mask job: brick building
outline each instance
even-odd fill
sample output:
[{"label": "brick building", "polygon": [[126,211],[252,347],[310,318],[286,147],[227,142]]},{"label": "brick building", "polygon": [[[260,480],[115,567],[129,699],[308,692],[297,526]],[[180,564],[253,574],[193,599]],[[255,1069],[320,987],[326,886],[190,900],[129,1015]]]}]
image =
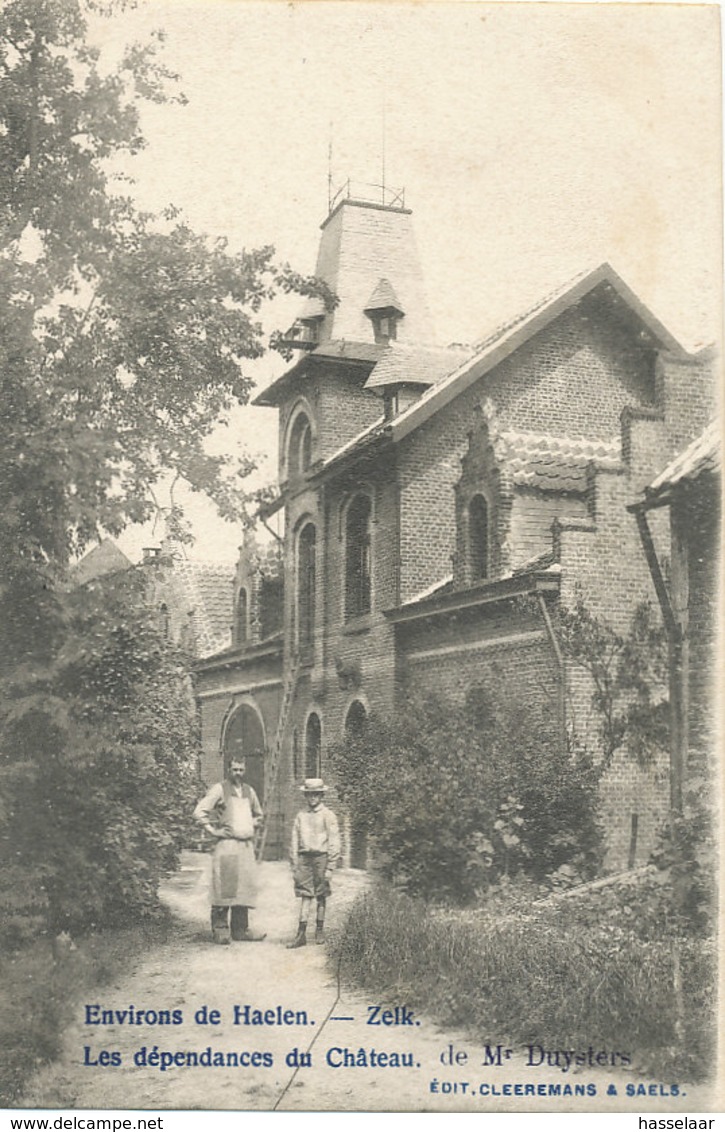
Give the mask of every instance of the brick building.
[{"label": "brick building", "polygon": [[[406,683],[455,697],[490,673],[559,703],[562,729],[581,738],[595,731],[588,689],[580,674],[568,670],[557,640],[556,610],[579,599],[618,630],[626,629],[636,604],[655,595],[634,519],[626,509],[678,450],[702,430],[713,411],[711,357],[689,355],[607,264],[583,275],[471,347],[441,347],[435,339],[416,252],[409,209],[344,198],[323,222],[317,270],[341,299],[334,312],[308,300],[287,336],[299,359],[255,401],[279,409],[279,493],[264,517],[280,524],[280,542],[263,551],[250,542],[242,553],[234,584],[234,643],[197,665],[205,779],[218,778],[224,757],[238,744],[253,758],[252,777],[269,813],[266,854],[281,854],[299,796],[295,785],[305,774],[326,773],[325,747],[372,712],[390,712]],[[601,788],[610,867],[645,858],[667,803],[666,769],[643,769],[621,754]],[[653,538],[664,546],[664,524],[653,522]],[[361,849],[348,843],[348,857],[359,863]]]}]

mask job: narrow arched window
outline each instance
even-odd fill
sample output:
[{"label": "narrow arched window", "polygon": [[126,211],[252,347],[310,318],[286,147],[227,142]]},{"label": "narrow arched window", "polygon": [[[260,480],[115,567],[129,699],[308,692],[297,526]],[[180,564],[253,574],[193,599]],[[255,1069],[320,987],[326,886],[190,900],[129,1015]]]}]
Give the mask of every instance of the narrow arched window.
[{"label": "narrow arched window", "polygon": [[315,713],[311,713],[307,720],[305,738],[305,776],[313,778],[321,777],[321,726],[320,717]]},{"label": "narrow arched window", "polygon": [[168,607],[166,603],[162,603],[159,610],[160,614],[159,620],[160,630],[163,639],[168,640],[170,635],[170,620]]},{"label": "narrow arched window", "polygon": [[316,575],[316,531],[313,523],[307,523],[301,530],[298,541],[297,584],[297,612],[298,646],[301,654],[311,651],[314,639]]},{"label": "narrow arched window", "polygon": [[299,467],[301,472],[308,470],[312,461],[312,433],[309,421],[305,420],[304,426],[301,432],[299,443]]},{"label": "narrow arched window", "polygon": [[473,497],[469,505],[469,546],[471,578],[473,581],[486,579],[489,575],[489,518],[488,505],[485,497],[479,494]]},{"label": "narrow arched window", "polygon": [[301,413],[296,417],[291,431],[288,449],[288,475],[292,477],[302,474],[309,469],[312,461],[312,431],[310,422],[306,414]]},{"label": "narrow arched window", "polygon": [[358,495],[352,501],[347,511],[345,527],[346,540],[345,613],[347,618],[359,616],[369,612],[371,608],[371,508],[370,499],[365,495]]},{"label": "narrow arched window", "polygon": [[345,732],[352,738],[357,738],[362,734],[365,729],[367,719],[367,715],[365,707],[360,701],[356,700],[350,706],[345,721]]},{"label": "narrow arched window", "polygon": [[248,600],[246,588],[240,588],[237,599],[236,622],[236,639],[237,643],[242,643],[247,640],[248,632]]}]

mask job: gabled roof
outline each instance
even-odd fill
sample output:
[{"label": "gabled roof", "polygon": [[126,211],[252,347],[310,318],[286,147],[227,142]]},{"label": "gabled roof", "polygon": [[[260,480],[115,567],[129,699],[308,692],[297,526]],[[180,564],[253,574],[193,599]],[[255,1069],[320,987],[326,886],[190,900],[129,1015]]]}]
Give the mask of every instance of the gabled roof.
[{"label": "gabled roof", "polygon": [[73,586],[81,586],[95,579],[124,571],[132,567],[132,562],[110,538],[105,538],[69,569],[69,579]]},{"label": "gabled roof", "polygon": [[393,421],[393,438],[398,440],[414,430],[547,326],[597,288],[608,288],[637,319],[645,333],[655,340],[660,347],[680,357],[688,356],[686,351],[630,289],[607,262],[593,270],[577,277],[516,318],[500,326],[479,343],[473,355],[425,393]]},{"label": "gabled roof", "polygon": [[692,483],[703,475],[714,475],[719,472],[721,465],[721,435],[719,422],[715,419],[689,446],[679,453],[645,490],[647,502],[653,506],[667,501],[672,490],[686,483]]}]

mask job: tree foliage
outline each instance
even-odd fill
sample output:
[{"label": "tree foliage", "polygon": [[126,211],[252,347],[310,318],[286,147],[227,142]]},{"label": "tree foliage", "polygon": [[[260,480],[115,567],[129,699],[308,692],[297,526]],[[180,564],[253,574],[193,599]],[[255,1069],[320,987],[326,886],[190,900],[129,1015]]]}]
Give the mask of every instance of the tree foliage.
[{"label": "tree foliage", "polygon": [[15,944],[43,929],[60,930],[115,923],[155,912],[159,878],[174,867],[186,833],[197,777],[197,736],[185,659],[166,641],[149,618],[145,575],[132,569],[59,596],[55,615],[64,639],[45,666],[18,666],[5,682],[0,721],[3,743],[1,836],[7,868],[0,873],[0,904],[4,939]]},{"label": "tree foliage", "polygon": [[[316,294],[333,303],[327,287],[276,262],[272,247],[232,254],[224,241],[195,234],[171,206],[161,217],[139,210],[112,177],[110,160],[133,155],[143,147],[139,105],[144,98],[159,102],[173,96],[175,76],[159,61],[162,36],[129,48],[114,70],[104,70],[99,53],[86,42],[86,25],[81,0],[10,0],[0,14],[0,364],[4,437],[0,484],[10,508],[4,538],[58,559],[82,548],[102,529],[116,535],[127,522],[145,519],[153,506],[148,489],[171,468],[195,487],[212,495],[226,516],[239,518],[244,499],[239,475],[251,469],[248,460],[236,466],[206,453],[204,440],[234,404],[246,402],[252,385],[243,364],[263,353],[264,341],[259,316],[263,304],[280,290]],[[32,516],[27,509],[29,491],[37,498]]]},{"label": "tree foliage", "polygon": [[564,751],[554,717],[545,706],[519,702],[502,683],[472,688],[464,704],[440,700],[410,701],[391,719],[370,718],[362,734],[348,737],[328,754],[355,826],[372,836],[383,871],[412,894],[466,902],[497,881],[522,871],[540,882],[567,863],[582,877],[590,876],[597,866],[600,835],[595,816],[598,774],[588,761]]},{"label": "tree foliage", "polygon": [[71,593],[66,586],[67,563],[104,532],[114,535],[152,513],[154,485],[168,473],[213,496],[223,516],[238,519],[244,514],[243,476],[252,464],[209,456],[205,440],[233,405],[247,401],[252,383],[244,366],[264,350],[261,307],[279,291],[320,295],[329,306],[335,302],[327,288],[277,261],[272,247],[232,253],[223,241],[195,233],[172,206],[158,217],[135,206],[127,180],[113,173],[144,146],[140,105],[182,97],[161,57],[163,35],[130,47],[109,67],[87,36],[87,14],[103,6],[90,0],[9,0],[0,7],[0,623],[4,643],[0,659],[0,832],[4,854],[1,898],[10,921],[17,902],[23,925],[112,921],[127,913],[150,908],[159,873],[173,863],[192,747],[189,707],[173,659],[144,624],[143,595],[130,593],[131,582]]}]

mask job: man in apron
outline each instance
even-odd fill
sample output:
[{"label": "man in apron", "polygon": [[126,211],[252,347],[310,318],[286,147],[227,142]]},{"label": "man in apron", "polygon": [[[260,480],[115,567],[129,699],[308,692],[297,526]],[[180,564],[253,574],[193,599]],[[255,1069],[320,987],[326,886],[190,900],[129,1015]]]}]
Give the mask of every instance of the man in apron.
[{"label": "man in apron", "polygon": [[264,933],[256,933],[249,928],[248,909],[255,907],[258,887],[258,869],[254,851],[255,829],[262,823],[263,813],[255,791],[244,780],[246,765],[243,758],[232,756],[227,779],[214,785],[196,807],[193,818],[216,840],[212,863],[211,896],[211,925],[214,942],[227,945],[231,941],[257,941],[265,938]]}]

